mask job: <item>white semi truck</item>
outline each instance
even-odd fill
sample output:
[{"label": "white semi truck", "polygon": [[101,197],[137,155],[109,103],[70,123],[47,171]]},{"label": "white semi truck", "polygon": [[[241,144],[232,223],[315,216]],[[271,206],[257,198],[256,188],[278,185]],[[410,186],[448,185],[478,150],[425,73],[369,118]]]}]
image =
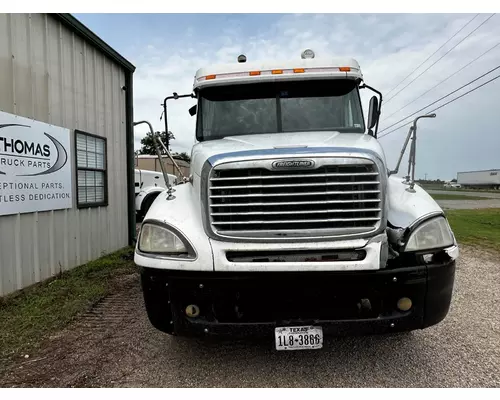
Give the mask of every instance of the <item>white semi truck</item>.
[{"label": "white semi truck", "polygon": [[[166,333],[176,335],[230,335],[236,337],[252,335],[268,336],[278,350],[321,348],[324,335],[367,334],[409,331],[437,324],[447,315],[452,297],[458,246],[442,209],[414,180],[416,145],[416,120],[410,130],[396,170],[389,170],[383,149],[376,138],[382,95],[364,83],[360,67],[354,59],[319,59],[308,49],[300,59],[282,62],[247,63],[245,56],[240,56],[237,63],[199,69],[195,76],[192,94],[170,98],[193,97],[198,103],[188,111],[196,117],[196,142],[191,151],[191,175],[188,182],[156,198],[142,224],[135,252],[135,262],[140,268],[146,311],[153,326]],[[407,145],[411,138],[408,177],[395,177]],[[366,124],[360,99],[360,91],[369,89],[379,95],[372,97]]]},{"label": "white semi truck", "polygon": [[474,171],[460,172],[457,173],[457,183],[465,188],[480,189],[495,189],[500,190],[500,169],[493,169],[489,170]]},{"label": "white semi truck", "polygon": [[[158,195],[167,188],[161,172],[151,171],[140,169],[135,169],[135,200],[136,214],[139,218],[143,218],[147,213],[151,205]],[[177,176],[168,173],[168,178],[172,181],[173,185],[177,185]]]}]

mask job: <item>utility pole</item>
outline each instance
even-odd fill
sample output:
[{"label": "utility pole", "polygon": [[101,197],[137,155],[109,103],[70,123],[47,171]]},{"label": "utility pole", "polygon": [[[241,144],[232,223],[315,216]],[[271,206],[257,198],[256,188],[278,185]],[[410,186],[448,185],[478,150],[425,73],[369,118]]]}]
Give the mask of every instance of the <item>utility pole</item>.
[{"label": "utility pole", "polygon": [[425,181],[427,181],[427,173],[425,173]]}]

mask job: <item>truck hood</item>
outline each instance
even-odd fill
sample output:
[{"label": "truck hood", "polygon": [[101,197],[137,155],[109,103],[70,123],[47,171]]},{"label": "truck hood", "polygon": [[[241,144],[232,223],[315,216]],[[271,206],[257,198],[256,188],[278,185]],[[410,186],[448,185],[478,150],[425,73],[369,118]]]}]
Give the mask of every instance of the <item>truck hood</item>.
[{"label": "truck hood", "polygon": [[332,148],[344,148],[349,151],[368,150],[378,155],[386,166],[385,155],[382,148],[376,139],[371,136],[366,134],[348,133],[341,133],[333,131],[327,132],[321,132],[299,132],[233,136],[217,140],[213,140],[197,143],[193,148],[191,158],[191,163],[192,173],[200,175],[202,167],[206,160],[214,156],[230,153],[234,153],[255,150],[268,150],[279,149],[282,151],[288,148],[291,153],[317,149]]}]

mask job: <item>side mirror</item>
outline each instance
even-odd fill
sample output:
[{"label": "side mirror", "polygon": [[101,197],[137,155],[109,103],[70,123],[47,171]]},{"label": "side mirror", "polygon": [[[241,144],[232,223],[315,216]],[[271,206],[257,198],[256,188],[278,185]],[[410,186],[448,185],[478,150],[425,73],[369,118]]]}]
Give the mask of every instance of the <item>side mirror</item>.
[{"label": "side mirror", "polygon": [[189,114],[192,116],[194,116],[196,114],[197,110],[197,105],[192,106],[189,110]]},{"label": "side mirror", "polygon": [[370,100],[369,106],[368,121],[368,125],[367,127],[370,131],[376,124],[379,116],[378,103],[378,98],[374,95]]}]

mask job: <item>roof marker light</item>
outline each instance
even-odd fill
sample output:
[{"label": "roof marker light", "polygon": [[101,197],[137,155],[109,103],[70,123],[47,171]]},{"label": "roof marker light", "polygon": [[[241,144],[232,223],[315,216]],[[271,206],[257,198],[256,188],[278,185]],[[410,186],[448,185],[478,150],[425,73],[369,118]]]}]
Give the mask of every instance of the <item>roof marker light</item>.
[{"label": "roof marker light", "polygon": [[249,74],[251,76],[256,76],[261,75],[261,71],[250,71]]},{"label": "roof marker light", "polygon": [[351,70],[351,68],[349,67],[339,67],[339,71],[344,72],[350,72]]},{"label": "roof marker light", "polygon": [[305,69],[303,68],[297,68],[293,69],[293,72],[296,73],[304,73],[305,71]]},{"label": "roof marker light", "polygon": [[283,74],[283,70],[281,69],[275,69],[277,70],[272,70],[272,74],[274,75],[275,74]]},{"label": "roof marker light", "polygon": [[208,75],[204,78],[207,80],[215,79],[216,77],[216,75]]}]

